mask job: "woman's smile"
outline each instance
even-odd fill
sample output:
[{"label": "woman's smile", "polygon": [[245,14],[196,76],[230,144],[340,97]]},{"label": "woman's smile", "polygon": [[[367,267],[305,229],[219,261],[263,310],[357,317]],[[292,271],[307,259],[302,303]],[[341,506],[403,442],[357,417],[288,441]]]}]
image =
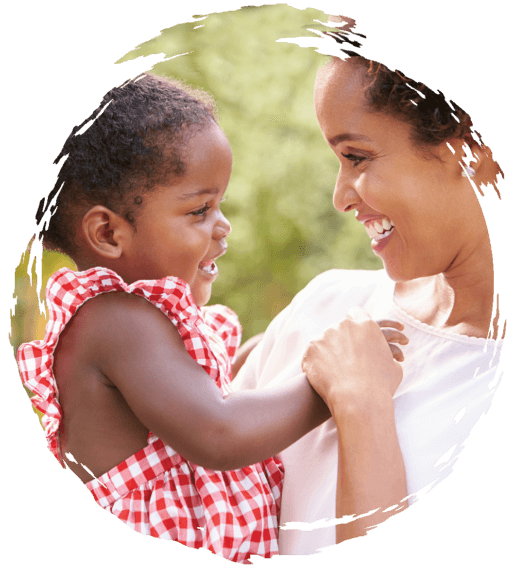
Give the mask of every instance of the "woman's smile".
[{"label": "woman's smile", "polygon": [[[480,212],[476,197],[470,190],[470,184],[463,184],[458,152],[452,153],[446,144],[427,148],[419,148],[413,143],[411,126],[395,117],[371,110],[363,96],[363,70],[340,60],[320,70],[315,88],[315,109],[322,132],[340,163],[333,199],[336,209],[342,212],[356,211],[357,221],[362,223],[370,239],[373,252],[380,257],[391,279],[399,282],[447,272],[459,263],[460,258],[468,258],[482,237],[477,230]],[[459,140],[454,142],[458,151],[462,144]],[[456,217],[462,218],[464,223],[456,224]]]}]

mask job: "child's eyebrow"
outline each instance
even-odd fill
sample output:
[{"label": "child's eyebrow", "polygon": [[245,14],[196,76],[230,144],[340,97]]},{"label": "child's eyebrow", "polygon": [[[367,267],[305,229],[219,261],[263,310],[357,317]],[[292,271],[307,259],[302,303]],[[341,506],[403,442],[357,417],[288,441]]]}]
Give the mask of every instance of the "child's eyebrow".
[{"label": "child's eyebrow", "polygon": [[202,189],[177,195],[177,199],[182,200],[186,200],[194,198],[203,195],[207,194],[210,195],[214,195],[219,193],[219,189],[215,188],[212,188],[208,189]]}]

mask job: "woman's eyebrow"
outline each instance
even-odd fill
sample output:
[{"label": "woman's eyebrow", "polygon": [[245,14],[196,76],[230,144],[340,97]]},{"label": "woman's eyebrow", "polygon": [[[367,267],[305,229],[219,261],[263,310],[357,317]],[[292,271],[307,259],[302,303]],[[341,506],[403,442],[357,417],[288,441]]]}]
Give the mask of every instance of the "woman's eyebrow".
[{"label": "woman's eyebrow", "polygon": [[343,133],[345,134],[340,134],[333,137],[328,140],[328,141],[331,146],[335,146],[339,143],[345,141],[366,141],[370,142],[372,140],[366,136],[357,134],[347,133]]}]

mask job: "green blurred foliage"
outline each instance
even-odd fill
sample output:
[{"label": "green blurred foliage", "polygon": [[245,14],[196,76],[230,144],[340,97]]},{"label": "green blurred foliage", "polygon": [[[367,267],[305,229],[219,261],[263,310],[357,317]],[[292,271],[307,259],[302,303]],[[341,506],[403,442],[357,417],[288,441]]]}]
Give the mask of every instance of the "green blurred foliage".
[{"label": "green blurred foliage", "polygon": [[[159,36],[138,46],[117,63],[162,52],[167,59],[151,68],[154,73],[175,78],[212,94],[217,102],[221,126],[231,143],[234,157],[233,172],[223,208],[234,229],[228,239],[229,252],[218,261],[220,271],[211,302],[229,305],[239,314],[244,330],[244,339],[264,330],[273,317],[289,303],[294,295],[318,273],[332,268],[361,269],[377,269],[382,265],[371,251],[368,237],[352,216],[339,213],[332,207],[332,193],[338,169],[338,161],[325,142],[318,127],[313,107],[313,88],[316,72],[329,59],[312,50],[277,39],[313,35],[308,28],[320,27],[313,20],[327,21],[327,15],[313,9],[299,10],[283,5],[244,8],[237,11],[198,17],[196,21],[163,30]],[[39,317],[35,287],[29,287],[25,261],[16,272],[16,294],[18,302],[13,320],[13,346],[43,336],[44,318]],[[65,256],[45,252],[43,260],[43,287],[51,273],[63,266],[75,266]]]}]

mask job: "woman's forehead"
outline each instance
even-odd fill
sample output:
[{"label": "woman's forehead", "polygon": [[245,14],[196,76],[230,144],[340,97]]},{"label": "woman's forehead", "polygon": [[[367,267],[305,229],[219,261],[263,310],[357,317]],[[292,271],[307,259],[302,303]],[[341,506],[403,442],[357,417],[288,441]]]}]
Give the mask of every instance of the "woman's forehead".
[{"label": "woman's forehead", "polygon": [[320,70],[316,80],[314,94],[314,100],[316,113],[319,121],[324,122],[327,120],[334,119],[335,113],[339,115],[343,111],[346,115],[357,111],[364,112],[364,84],[359,70],[355,65],[351,65],[346,62],[336,62],[328,65]]},{"label": "woman's forehead", "polygon": [[335,59],[319,70],[315,82],[315,104],[321,100],[330,101],[342,101],[348,99],[362,100],[365,84],[365,71],[363,67],[352,63],[335,58]]},{"label": "woman's forehead", "polygon": [[327,63],[318,70],[317,79],[326,79],[331,76],[344,78],[358,77],[360,78],[364,76],[365,68],[356,61],[352,57],[344,59],[337,57],[332,57]]}]

